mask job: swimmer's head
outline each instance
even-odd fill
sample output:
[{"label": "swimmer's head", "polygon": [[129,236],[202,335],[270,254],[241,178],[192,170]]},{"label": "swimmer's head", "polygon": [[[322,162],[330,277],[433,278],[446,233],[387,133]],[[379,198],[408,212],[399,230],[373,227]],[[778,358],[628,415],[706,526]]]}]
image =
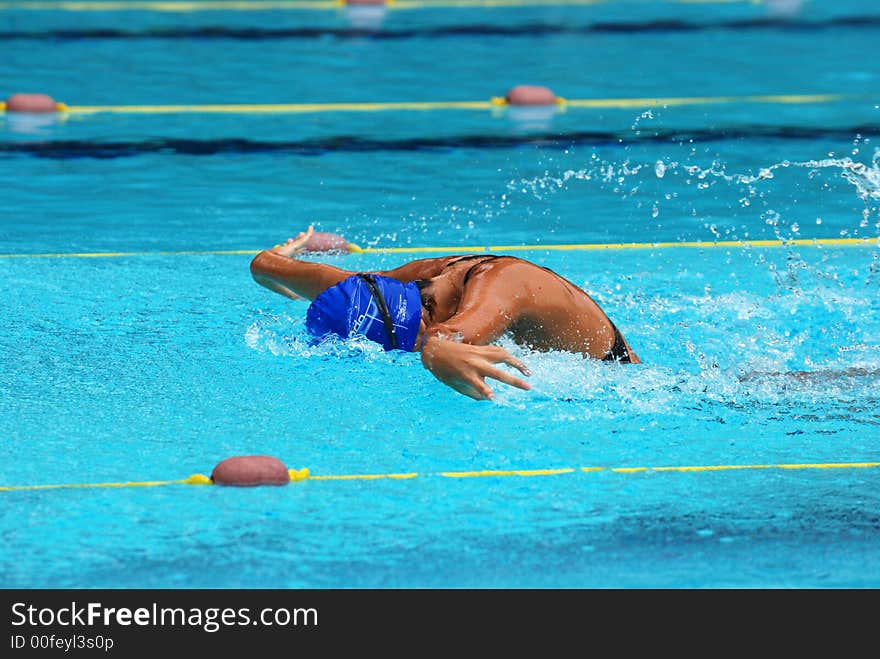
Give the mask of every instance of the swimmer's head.
[{"label": "swimmer's head", "polygon": [[419,289],[427,317],[426,320],[431,324],[444,323],[456,313],[461,297],[461,275],[456,279],[454,269],[447,272],[429,279],[419,280],[415,282]]},{"label": "swimmer's head", "polygon": [[419,331],[421,319],[421,299],[418,287],[413,283],[404,283],[398,280],[378,275],[360,274],[352,276],[322,292],[309,306],[306,317],[306,326],[311,335],[319,339],[331,334],[345,338],[360,335],[380,344],[387,350],[396,349],[412,351]]}]

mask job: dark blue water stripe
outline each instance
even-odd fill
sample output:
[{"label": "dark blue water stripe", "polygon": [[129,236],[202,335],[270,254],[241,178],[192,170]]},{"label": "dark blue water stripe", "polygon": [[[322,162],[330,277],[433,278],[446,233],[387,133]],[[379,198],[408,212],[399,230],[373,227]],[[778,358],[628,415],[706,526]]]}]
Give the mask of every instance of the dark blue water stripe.
[{"label": "dark blue water stripe", "polygon": [[234,39],[241,40],[312,39],[330,37],[341,39],[366,38],[381,40],[475,36],[535,36],[565,34],[670,33],[724,30],[742,31],[759,30],[814,32],[839,28],[880,29],[880,15],[839,17],[822,20],[802,20],[773,17],[698,23],[675,20],[661,20],[645,22],[614,22],[579,25],[559,23],[530,23],[519,25],[498,25],[484,24],[386,29],[382,27],[371,29],[352,27],[240,28],[219,26],[155,28],[140,30],[129,30],[110,28],[63,29],[46,31],[0,31],[0,39],[57,40],[142,39]]},{"label": "dark blue water stripe", "polygon": [[85,158],[110,159],[152,154],[196,156],[208,156],[230,154],[273,154],[303,156],[318,156],[332,153],[389,152],[441,152],[457,149],[506,149],[522,147],[549,149],[564,149],[574,146],[621,146],[649,143],[692,143],[739,140],[851,140],[857,135],[864,137],[880,136],[880,125],[864,125],[842,128],[821,128],[786,126],[752,126],[714,129],[674,130],[639,134],[593,131],[513,135],[426,137],[402,139],[374,139],[352,136],[335,136],[297,141],[264,141],[240,138],[208,139],[204,140],[169,138],[138,141],[96,141],[62,140],[8,142],[0,144],[0,157],[26,156],[53,159],[68,159]]}]

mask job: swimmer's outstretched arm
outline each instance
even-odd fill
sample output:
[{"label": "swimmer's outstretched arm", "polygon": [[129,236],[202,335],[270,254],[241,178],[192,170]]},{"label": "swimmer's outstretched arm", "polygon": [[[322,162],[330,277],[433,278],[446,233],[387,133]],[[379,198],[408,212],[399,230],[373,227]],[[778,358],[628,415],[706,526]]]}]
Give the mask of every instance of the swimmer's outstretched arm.
[{"label": "swimmer's outstretched arm", "polygon": [[[311,225],[306,232],[302,232],[295,238],[288,239],[285,243],[259,253],[251,262],[251,272],[255,281],[263,286],[288,298],[314,300],[322,291],[356,273],[338,267],[312,262],[298,260],[296,256],[307,251],[327,252],[328,245],[334,249],[345,240],[334,234],[316,234]],[[459,255],[415,260],[389,270],[374,272],[406,283],[421,279],[428,279],[441,273],[445,265]]]},{"label": "swimmer's outstretched arm", "polygon": [[345,279],[355,273],[330,265],[296,259],[296,256],[306,251],[307,245],[314,232],[311,226],[307,231],[301,233],[295,238],[288,239],[285,243],[260,252],[252,261],[250,267],[252,276],[257,283],[288,298],[313,300],[327,288]]},{"label": "swimmer's outstretched arm", "polygon": [[440,337],[435,335],[427,337],[422,347],[421,354],[422,363],[437,379],[458,392],[477,400],[490,400],[494,398],[494,392],[484,379],[490,378],[527,391],[531,386],[528,382],[494,366],[494,364],[505,363],[517,369],[527,377],[531,373],[525,365],[500,346],[492,345],[474,345]]},{"label": "swimmer's outstretched arm", "polygon": [[530,376],[528,367],[502,347],[490,344],[501,336],[517,316],[516,302],[499,287],[491,283],[486,285],[475,284],[469,288],[462,299],[456,314],[444,322],[431,326],[425,330],[421,345],[421,359],[424,366],[439,380],[462,394],[478,400],[492,399],[495,393],[485,380],[489,378],[525,390],[531,389],[531,385],[520,378],[495,366],[502,363],[512,366],[525,376]]}]

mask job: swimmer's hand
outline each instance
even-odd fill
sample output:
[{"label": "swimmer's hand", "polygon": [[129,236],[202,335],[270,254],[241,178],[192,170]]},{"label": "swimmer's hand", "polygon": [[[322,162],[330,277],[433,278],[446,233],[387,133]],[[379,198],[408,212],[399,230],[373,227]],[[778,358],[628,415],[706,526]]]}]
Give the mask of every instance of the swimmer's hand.
[{"label": "swimmer's hand", "polygon": [[504,349],[493,345],[485,346],[473,345],[444,339],[434,336],[427,339],[421,351],[422,363],[437,379],[458,392],[477,400],[490,400],[494,398],[494,391],[485,383],[485,378],[491,378],[512,386],[528,391],[532,386],[523,380],[492,365],[498,363],[505,363],[517,369],[525,376],[529,376],[530,372],[526,366]]},{"label": "swimmer's hand", "polygon": [[307,244],[313,235],[314,231],[313,226],[309,226],[306,232],[299,233],[296,238],[289,238],[285,243],[274,246],[271,251],[275,252],[284,256],[292,257],[307,250]]}]

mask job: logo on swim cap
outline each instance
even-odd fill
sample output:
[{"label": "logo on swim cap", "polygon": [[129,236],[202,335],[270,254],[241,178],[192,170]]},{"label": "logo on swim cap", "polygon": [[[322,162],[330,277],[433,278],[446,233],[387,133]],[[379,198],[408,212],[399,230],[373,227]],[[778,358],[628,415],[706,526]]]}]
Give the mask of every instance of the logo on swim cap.
[{"label": "logo on swim cap", "polygon": [[412,351],[415,344],[421,318],[421,297],[417,286],[384,276],[360,274],[352,276],[322,292],[309,306],[306,316],[306,328],[315,337],[319,339],[332,333],[344,338],[361,335],[382,345],[386,350],[397,349]]}]

